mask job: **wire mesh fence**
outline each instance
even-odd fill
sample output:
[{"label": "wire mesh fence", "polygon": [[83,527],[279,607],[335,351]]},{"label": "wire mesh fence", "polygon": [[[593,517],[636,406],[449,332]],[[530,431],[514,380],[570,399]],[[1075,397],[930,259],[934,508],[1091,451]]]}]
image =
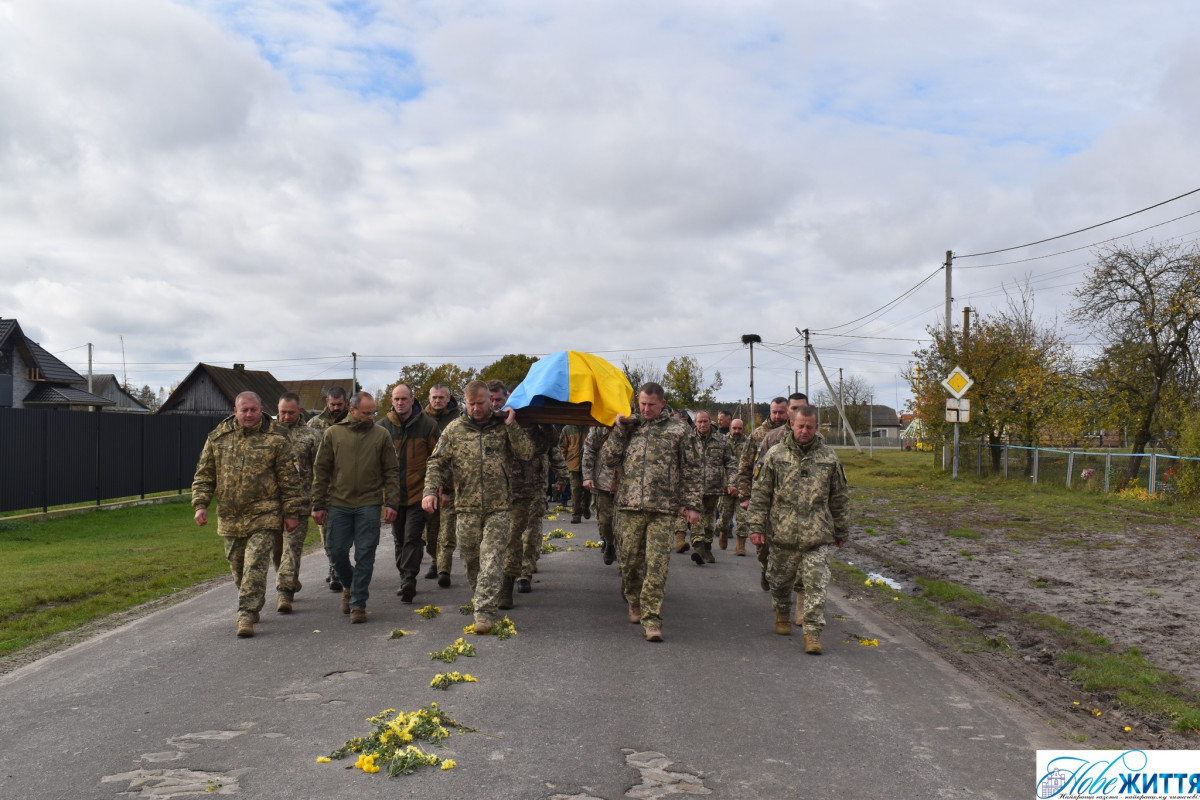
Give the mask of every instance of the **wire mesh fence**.
[{"label": "wire mesh fence", "polygon": [[[1181,465],[1185,462],[1200,462],[1200,458],[1153,452],[1140,454],[1109,450],[1073,450],[1042,447],[1033,447],[972,441],[959,443],[959,471],[978,475],[1025,480],[1035,483],[1050,483],[1084,491],[1111,492],[1135,487],[1145,489],[1148,494],[1155,495],[1174,492]],[[951,469],[952,448],[948,446],[943,449],[943,469]]]}]

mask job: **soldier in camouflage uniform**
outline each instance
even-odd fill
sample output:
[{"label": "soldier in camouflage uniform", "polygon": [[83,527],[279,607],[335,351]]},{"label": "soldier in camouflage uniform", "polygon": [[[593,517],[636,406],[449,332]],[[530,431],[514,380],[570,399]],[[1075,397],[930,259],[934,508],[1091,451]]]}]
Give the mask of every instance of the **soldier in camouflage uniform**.
[{"label": "soldier in camouflage uniform", "polygon": [[698,464],[699,480],[703,506],[699,525],[692,525],[692,560],[699,566],[716,561],[712,553],[713,529],[720,499],[736,495],[736,464],[725,436],[713,429],[709,414],[705,411],[698,411],[695,420],[696,431],[695,436],[699,455]]},{"label": "soldier in camouflage uniform", "polygon": [[534,457],[530,460],[514,459],[511,466],[511,488],[512,504],[509,537],[505,552],[502,584],[499,607],[504,609],[513,607],[513,589],[523,594],[532,591],[532,575],[536,570],[542,543],[542,520],[546,510],[545,496],[547,457],[552,461],[556,471],[566,468],[557,444],[558,434],[553,425],[518,423],[526,433],[532,444]]},{"label": "soldier in camouflage uniform", "polygon": [[321,432],[301,422],[303,415],[299,394],[288,392],[280,396],[277,406],[277,418],[274,423],[274,428],[288,437],[291,443],[292,463],[299,476],[305,505],[300,518],[301,523],[294,532],[277,537],[273,554],[273,560],[277,573],[277,612],[291,613],[295,593],[301,590],[299,573],[304,544],[308,531],[308,520],[311,513],[311,494],[314,462],[321,439]]},{"label": "soldier in camouflage uniform", "polygon": [[[746,510],[749,506],[756,465],[756,459],[763,439],[772,431],[780,428],[787,429],[788,410],[786,397],[775,397],[770,404],[770,418],[750,434],[746,445],[739,460],[737,480],[738,495],[741,509]],[[756,549],[761,568],[760,585],[763,591],[770,591],[766,575],[766,567],[768,552],[765,545]]]},{"label": "soldier in camouflage uniform", "polygon": [[616,487],[616,476],[613,470],[602,465],[600,457],[601,451],[611,432],[611,428],[596,426],[590,429],[584,443],[582,459],[582,470],[583,484],[592,494],[596,502],[598,530],[603,543],[603,560],[606,565],[610,565],[616,560],[617,542],[614,527],[614,495]]},{"label": "soldier in camouflage uniform", "polygon": [[223,537],[225,551],[238,592],[237,636],[250,638],[264,603],[268,570],[275,538],[281,528],[289,533],[296,529],[305,506],[299,475],[292,463],[289,439],[274,429],[271,420],[262,414],[261,400],[252,392],[244,392],[235,398],[235,414],[217,425],[207,438],[198,463],[192,487],[192,502],[196,524],[207,525],[209,504],[215,497],[218,501],[218,534]]},{"label": "soldier in camouflage uniform", "polygon": [[[310,419],[306,424],[322,435],[326,428],[343,420],[348,413],[349,405],[345,389],[340,386],[334,386],[329,388],[325,397],[325,407],[320,414]],[[332,592],[341,592],[343,587],[337,577],[332,561],[330,561],[328,574],[326,582]],[[318,525],[324,549],[326,539],[325,525]]]},{"label": "soldier in camouflage uniform", "polygon": [[[726,549],[731,527],[735,517],[735,510],[739,510],[737,493],[721,496],[718,529],[718,542],[721,549]],[[740,419],[732,419],[730,423],[730,432],[727,438],[735,463],[740,463],[740,457],[747,444],[748,440],[744,433],[744,422]],[[746,535],[738,533],[735,555],[740,556],[745,556]],[[741,520],[740,513],[738,519],[739,524]]]},{"label": "soldier in camouflage uniform", "polygon": [[621,476],[615,500],[618,516],[621,573],[631,622],[642,624],[646,641],[662,642],[661,608],[671,552],[671,538],[680,514],[690,523],[698,522],[701,503],[695,444],[689,427],[665,410],[665,394],[661,385],[648,381],[638,392],[639,413],[631,417],[617,415],[613,430],[601,453],[602,465],[619,472]]},{"label": "soldier in camouflage uniform", "polygon": [[765,539],[763,531],[769,531],[771,547],[767,570],[775,612],[776,632],[784,636],[791,633],[791,598],[798,571],[804,576],[803,627],[806,653],[818,655],[822,652],[820,633],[825,623],[823,611],[830,574],[829,545],[843,546],[849,531],[849,495],[844,472],[836,453],[817,435],[816,410],[806,405],[795,410],[791,424],[792,434],[769,451],[754,481],[747,521],[751,541],[757,545]]},{"label": "soldier in camouflage uniform", "polygon": [[439,503],[439,487],[448,485],[453,476],[458,546],[472,586],[476,633],[489,633],[495,618],[502,581],[504,552],[509,538],[511,500],[509,480],[510,461],[515,458],[527,460],[533,457],[532,443],[519,425],[515,425],[515,412],[510,408],[504,417],[492,412],[486,383],[472,380],[464,390],[467,414],[454,421],[443,431],[429,460],[422,504],[427,513],[435,510]]},{"label": "soldier in camouflage uniform", "polygon": [[[455,514],[452,485],[448,484],[441,488],[437,510],[427,514],[425,533],[426,551],[430,557],[430,567],[424,578],[430,579],[437,578],[439,587],[448,588],[451,584],[451,575],[454,552],[456,548],[455,527]],[[462,410],[446,385],[436,384],[428,390],[429,403],[424,412],[437,423],[439,437],[451,423],[462,415]]]},{"label": "soldier in camouflage uniform", "polygon": [[569,477],[572,500],[572,523],[579,524],[582,518],[591,518],[591,500],[590,493],[584,485],[582,470],[582,454],[584,441],[588,432],[586,426],[568,425],[562,429],[559,445],[566,463]]}]

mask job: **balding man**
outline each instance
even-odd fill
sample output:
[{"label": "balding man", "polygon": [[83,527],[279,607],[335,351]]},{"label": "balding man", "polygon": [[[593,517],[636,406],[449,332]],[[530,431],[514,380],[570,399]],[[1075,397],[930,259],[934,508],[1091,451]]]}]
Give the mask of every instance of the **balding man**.
[{"label": "balding man", "polygon": [[218,533],[224,539],[224,548],[238,592],[237,637],[252,637],[264,603],[268,570],[276,535],[296,530],[305,507],[299,476],[292,463],[289,439],[274,429],[271,420],[263,415],[261,399],[254,392],[244,392],[235,397],[235,413],[218,424],[207,438],[198,463],[192,487],[192,502],[195,522],[200,526],[207,525],[209,504],[214,498],[218,500]]},{"label": "balding man", "polygon": [[391,409],[377,423],[389,433],[395,448],[401,475],[401,496],[398,500],[398,517],[392,524],[396,566],[401,578],[401,585],[398,593],[404,603],[413,603],[424,547],[423,538],[427,516],[421,505],[428,458],[432,453],[439,435],[437,423],[417,406],[411,389],[402,383],[393,388],[391,394]]}]

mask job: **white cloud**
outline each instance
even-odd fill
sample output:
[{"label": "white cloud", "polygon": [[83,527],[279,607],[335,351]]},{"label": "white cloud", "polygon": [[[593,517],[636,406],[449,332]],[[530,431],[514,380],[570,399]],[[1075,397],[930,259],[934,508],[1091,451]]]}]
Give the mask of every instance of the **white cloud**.
[{"label": "white cloud", "polygon": [[[747,394],[740,334],[757,331],[769,343],[794,339],[793,326],[830,329],[885,304],[933,271],[947,248],[965,254],[1041,239],[1127,212],[1193,188],[1197,10],[1182,2],[1072,4],[694,3],[324,3],[17,0],[0,5],[0,246],[3,257],[0,308],[54,351],[96,341],[101,360],[116,361],[123,333],[130,362],[189,362],[130,370],[132,380],[158,385],[180,379],[197,359],[226,364],[350,353],[487,363],[489,354],[570,348],[627,351],[664,365],[671,355],[636,348],[728,342],[699,350],[707,371],[722,370],[728,398]],[[910,342],[827,339],[825,363],[864,375],[890,400]],[[1001,303],[1000,282],[1086,262],[1087,252],[1038,262],[955,272],[959,303]],[[917,337],[941,316],[941,276],[865,329],[878,336]],[[759,384],[776,393],[803,362],[763,349]],[[1032,254],[1078,246],[1196,209],[1168,208]],[[1044,280],[1039,309],[1065,308],[1064,281]],[[365,385],[383,384],[402,361],[372,359]],[[280,377],[305,377],[330,365],[303,361],[275,368]],[[1159,239],[1193,230],[1183,222],[1161,229]]]}]

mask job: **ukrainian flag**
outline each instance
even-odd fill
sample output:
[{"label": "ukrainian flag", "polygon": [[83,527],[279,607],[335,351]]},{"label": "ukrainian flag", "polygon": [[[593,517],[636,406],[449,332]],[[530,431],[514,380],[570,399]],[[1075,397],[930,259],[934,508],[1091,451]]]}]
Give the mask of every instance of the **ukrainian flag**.
[{"label": "ukrainian flag", "polygon": [[562,403],[576,405],[596,422],[608,426],[614,425],[616,414],[630,414],[633,389],[623,371],[597,355],[576,351],[558,351],[536,361],[531,367],[526,377],[510,396],[507,405],[515,409],[530,408],[559,409]]}]

